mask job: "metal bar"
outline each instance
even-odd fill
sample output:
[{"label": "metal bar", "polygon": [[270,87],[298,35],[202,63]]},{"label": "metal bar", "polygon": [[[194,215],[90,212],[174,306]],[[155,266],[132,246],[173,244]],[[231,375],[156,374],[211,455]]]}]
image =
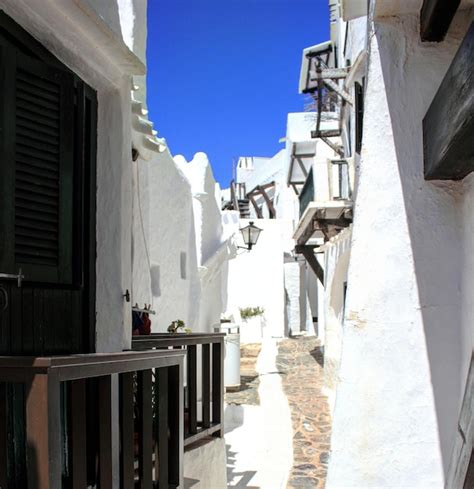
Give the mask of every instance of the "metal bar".
[{"label": "metal bar", "polygon": [[[169,446],[168,435],[169,417],[168,408],[169,386],[168,379],[169,373],[166,367],[161,369],[157,369],[156,373],[158,381],[158,396],[157,401],[158,410],[157,437],[157,441],[155,451],[155,481],[156,479],[156,468],[158,468],[158,480],[160,489],[169,487]],[[158,453],[156,452],[157,447]]]},{"label": "metal bar", "polygon": [[120,459],[120,477],[121,489],[134,489],[134,415],[133,372],[120,374],[119,379],[120,384],[119,389],[120,417],[120,429],[121,435],[120,444],[121,448]]},{"label": "metal bar", "polygon": [[139,446],[138,461],[139,485],[140,489],[152,489],[152,428],[153,415],[152,408],[152,374],[151,369],[137,372],[137,398],[139,422],[138,429]]},{"label": "metal bar", "polygon": [[188,398],[189,429],[189,433],[193,434],[197,433],[197,349],[196,345],[190,345],[187,349],[187,376]]},{"label": "metal bar", "polygon": [[99,377],[98,381],[99,401],[98,413],[99,423],[99,480],[101,489],[113,489],[113,467],[112,420],[112,378],[110,374],[106,376]]},{"label": "metal bar", "polygon": [[210,413],[211,395],[211,374],[210,351],[210,344],[203,344],[202,347],[202,419],[202,424],[203,428],[209,428],[211,423]]},{"label": "metal bar", "polygon": [[86,436],[87,432],[86,421],[86,379],[82,379],[71,382],[70,404],[71,408],[71,440],[72,462],[72,485],[73,489],[84,489],[87,485],[87,461],[86,454],[87,440]]},{"label": "metal bar", "polygon": [[59,489],[61,485],[61,451],[60,416],[60,393],[59,382],[56,376],[39,374],[34,376],[28,387],[28,393],[26,397],[26,412],[27,458],[28,462],[27,471],[28,487],[38,489]]}]

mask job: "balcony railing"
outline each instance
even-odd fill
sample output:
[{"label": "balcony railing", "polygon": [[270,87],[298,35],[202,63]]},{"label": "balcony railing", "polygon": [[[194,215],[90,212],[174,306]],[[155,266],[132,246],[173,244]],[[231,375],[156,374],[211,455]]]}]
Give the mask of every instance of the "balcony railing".
[{"label": "balcony railing", "polygon": [[144,336],[135,336],[132,340],[133,350],[164,349],[178,349],[186,351],[186,378],[187,382],[184,410],[185,427],[184,432],[184,447],[198,440],[211,435],[213,436],[222,437],[224,432],[223,419],[223,407],[224,385],[223,373],[224,369],[224,341],[225,333],[205,333],[177,334],[160,333]]},{"label": "balcony railing", "polygon": [[[328,160],[328,165],[326,171],[326,165],[313,165],[310,170],[299,197],[300,209],[300,219],[311,202],[317,202],[323,208],[329,205],[328,203],[332,201],[349,201],[352,197],[349,163],[347,159],[335,159],[333,160]],[[315,168],[319,168],[321,171],[315,174]],[[320,185],[323,182],[328,182],[325,186]]]},{"label": "balcony railing", "polygon": [[0,488],[45,489],[100,487],[100,489],[112,489],[118,481],[123,489],[158,487],[162,488],[183,487],[183,373],[184,351],[160,351],[75,355],[60,357],[0,357]]}]

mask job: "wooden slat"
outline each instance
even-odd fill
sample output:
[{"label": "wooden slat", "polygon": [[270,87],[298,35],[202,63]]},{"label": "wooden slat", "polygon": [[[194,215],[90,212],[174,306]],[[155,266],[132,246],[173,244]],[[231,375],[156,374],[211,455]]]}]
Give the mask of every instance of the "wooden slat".
[{"label": "wooden slat", "polygon": [[168,370],[169,377],[168,378],[169,386],[168,390],[169,438],[168,450],[169,456],[169,484],[178,487],[183,487],[183,465],[184,443],[184,415],[183,380],[183,375],[182,362],[180,365],[171,367]]},{"label": "wooden slat", "polygon": [[211,423],[210,415],[211,393],[211,374],[210,351],[210,344],[203,344],[202,347],[202,422],[203,428],[209,428]]},{"label": "wooden slat", "polygon": [[153,415],[152,408],[152,370],[144,370],[137,373],[137,404],[139,420],[138,427],[138,435],[139,445],[138,462],[139,484],[140,489],[152,489],[152,453],[153,449],[152,444]]},{"label": "wooden slat", "polygon": [[420,14],[420,34],[422,41],[439,42],[443,40],[448,30],[454,16],[460,3],[460,0],[424,0]]},{"label": "wooden slat", "polygon": [[223,405],[224,385],[223,370],[224,350],[223,352],[224,345],[223,341],[220,343],[216,343],[212,345],[212,420],[213,424],[220,423],[222,427],[218,434],[221,438],[223,435]]},{"label": "wooden slat", "polygon": [[8,462],[8,429],[7,396],[7,389],[5,383],[0,383],[0,488],[8,488],[8,476],[7,472]]},{"label": "wooden slat", "polygon": [[98,415],[99,423],[99,480],[101,489],[113,489],[113,468],[112,417],[112,377],[108,374],[107,376],[99,377],[98,381],[99,399],[99,411]]},{"label": "wooden slat", "polygon": [[156,373],[158,381],[157,397],[158,415],[158,422],[156,426],[157,431],[156,435],[157,441],[156,445],[158,453],[155,452],[155,466],[159,469],[155,473],[155,480],[158,479],[160,489],[169,487],[169,441],[168,437],[169,415],[168,411],[169,395],[168,368],[156,369]]},{"label": "wooden slat", "polygon": [[28,487],[38,489],[55,489],[61,487],[61,457],[57,456],[61,452],[60,413],[60,395],[59,382],[53,374],[48,375],[36,374],[28,387],[28,393],[26,399],[26,435],[28,467],[27,466]]},{"label": "wooden slat", "polygon": [[194,344],[187,347],[187,376],[188,398],[189,427],[189,433],[194,435],[197,431],[197,348]]},{"label": "wooden slat", "polygon": [[425,179],[460,180],[474,170],[474,78],[473,74],[474,66],[474,23],[473,23],[460,46],[423,120],[424,164],[424,173]]},{"label": "wooden slat", "polygon": [[121,489],[134,489],[134,415],[133,376],[133,372],[121,374],[119,377],[120,381],[120,435],[121,433],[120,442],[121,449],[120,458],[120,484]]},{"label": "wooden slat", "polygon": [[70,406],[71,408],[71,440],[72,462],[72,489],[83,489],[87,486],[87,482],[86,435],[87,431],[86,424],[86,383],[85,378],[71,382]]}]

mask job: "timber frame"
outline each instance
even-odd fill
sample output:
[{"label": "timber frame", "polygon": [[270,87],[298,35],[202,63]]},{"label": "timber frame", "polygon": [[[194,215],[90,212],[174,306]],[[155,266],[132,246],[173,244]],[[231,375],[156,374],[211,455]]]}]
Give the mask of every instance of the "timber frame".
[{"label": "timber frame", "polygon": [[[327,52],[320,52],[316,53],[309,53],[307,56],[309,60],[309,78],[308,85],[304,93],[309,93],[313,98],[317,107],[317,112],[316,129],[310,133],[313,138],[320,138],[340,156],[344,158],[344,150],[328,138],[338,137],[342,134],[341,121],[339,123],[339,128],[335,130],[321,130],[321,114],[324,110],[324,106],[333,103],[334,99],[340,98],[343,104],[354,104],[352,96],[338,82],[345,79],[348,73],[348,68],[331,68],[327,66],[328,54],[325,61],[322,56]],[[330,53],[333,48],[331,47],[326,50]]]},{"label": "timber frame", "polygon": [[[297,143],[292,143],[292,150],[287,184],[292,187],[296,194],[299,196],[300,192],[297,186],[300,185],[304,185],[308,176],[308,171],[303,163],[302,158],[314,158],[316,152],[310,153],[297,153]],[[297,181],[290,179],[295,165],[295,161],[298,164],[304,177],[304,181]]]},{"label": "timber frame", "polygon": [[258,218],[264,218],[261,210],[257,204],[255,198],[261,195],[263,198],[268,208],[269,212],[270,219],[276,219],[276,211],[273,204],[273,201],[268,194],[269,190],[275,187],[275,182],[273,181],[263,185],[258,185],[253,189],[247,193],[247,197],[252,204],[255,210],[256,214]]},{"label": "timber frame", "polygon": [[424,0],[420,14],[420,35],[422,41],[433,42],[439,42],[443,40],[448,30],[454,16],[460,4],[460,0]]},{"label": "timber frame", "polygon": [[474,170],[474,78],[472,74],[474,66],[474,23],[472,23],[455,56],[423,120],[424,170],[425,180],[461,180]]}]

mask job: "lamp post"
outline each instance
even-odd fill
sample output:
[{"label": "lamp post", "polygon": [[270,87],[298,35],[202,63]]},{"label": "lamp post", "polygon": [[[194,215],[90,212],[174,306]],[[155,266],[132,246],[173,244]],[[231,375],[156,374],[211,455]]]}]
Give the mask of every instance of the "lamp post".
[{"label": "lamp post", "polygon": [[240,231],[242,234],[243,240],[246,246],[247,247],[242,247],[238,246],[238,248],[246,249],[246,250],[250,251],[257,242],[260,234],[262,230],[256,226],[255,226],[253,221],[250,221],[248,225],[240,229]]}]

